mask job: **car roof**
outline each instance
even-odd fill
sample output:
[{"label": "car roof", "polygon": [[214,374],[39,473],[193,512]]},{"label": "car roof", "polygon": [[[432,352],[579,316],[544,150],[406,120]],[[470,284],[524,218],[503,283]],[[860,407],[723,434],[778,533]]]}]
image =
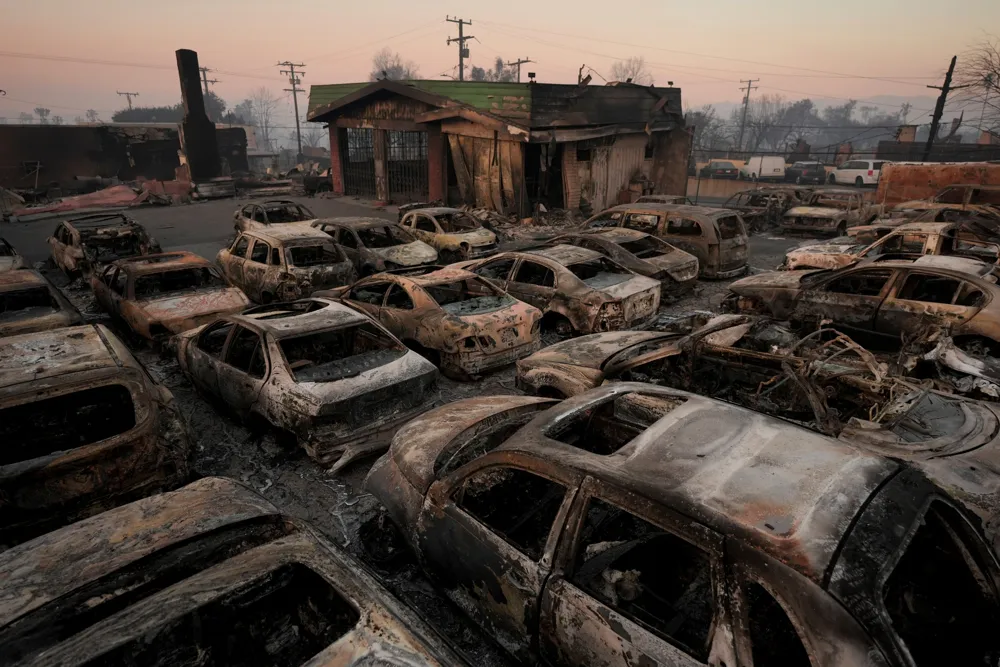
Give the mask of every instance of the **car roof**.
[{"label": "car roof", "polygon": [[257,237],[269,242],[273,245],[294,242],[319,241],[325,243],[330,243],[330,236],[308,224],[292,223],[285,224],[269,226],[264,229],[252,229],[241,233],[246,235]]},{"label": "car roof", "polygon": [[[878,486],[900,467],[891,460],[861,451],[849,444],[737,406],[690,393],[649,384],[611,383],[569,399],[541,414],[498,447],[494,452],[523,452],[559,467],[567,467],[603,480],[692,517],[721,534],[739,536],[820,583],[853,521]],[[681,399],[679,404],[615,454],[601,456],[544,436],[546,428],[561,425],[571,412],[579,414],[602,400],[631,392]]]},{"label": "car roof", "polygon": [[[235,315],[231,315],[228,319],[243,324],[248,324],[270,334],[278,339],[303,335],[350,325],[368,322],[370,318],[337,301],[316,297],[288,303],[271,304],[252,308]],[[322,304],[322,306],[307,312],[297,312],[287,307],[295,304]]]},{"label": "car roof", "polygon": [[599,229],[589,233],[575,235],[578,236],[591,236],[601,238],[616,244],[624,243],[639,240],[651,236],[650,234],[634,229],[622,227],[609,227]]},{"label": "car roof", "polygon": [[468,213],[460,209],[448,207],[422,207],[420,208],[416,208],[406,212],[406,214],[417,212],[426,213],[432,216],[461,213]]},{"label": "car roof", "polygon": [[[453,267],[446,267],[441,269],[418,275],[394,275],[400,282],[404,282],[408,281],[421,287],[429,287],[461,280],[472,279],[481,280],[479,276],[472,272],[461,268]],[[377,273],[375,277],[380,276]]]},{"label": "car roof", "polygon": [[523,255],[532,255],[545,258],[564,266],[592,260],[603,257],[601,253],[589,249],[567,244],[562,244],[551,247],[548,247],[525,251]]},{"label": "car roof", "polygon": [[736,215],[732,209],[719,208],[682,204],[648,203],[640,204],[627,204],[611,207],[606,211],[647,211],[661,213],[679,213],[695,219],[712,220],[722,217]]},{"label": "car roof", "polygon": [[18,270],[0,272],[0,292],[11,291],[32,287],[49,285],[48,281],[37,271],[32,269],[20,269]]},{"label": "car roof", "polygon": [[950,222],[910,222],[898,225],[894,228],[896,232],[914,232],[937,233],[942,233],[951,228],[956,228],[960,226],[956,223]]},{"label": "car roof", "polygon": [[986,262],[970,258],[957,256],[923,255],[916,259],[913,264],[917,266],[951,270],[981,276],[988,275],[995,266]]},{"label": "car roof", "polygon": [[143,255],[117,260],[112,264],[123,268],[129,273],[135,275],[141,275],[161,273],[178,269],[208,267],[212,267],[213,263],[202,257],[187,251],[174,251],[149,255]]},{"label": "car roof", "polygon": [[122,213],[97,213],[89,215],[65,220],[65,224],[80,229],[99,229],[118,226],[123,226],[138,225],[138,223]]},{"label": "car roof", "polygon": [[260,202],[256,204],[266,208],[271,207],[276,208],[291,205],[296,206],[300,206],[299,203],[292,200],[275,199],[271,199]]},{"label": "car roof", "polygon": [[[916,260],[908,259],[896,259],[867,263],[853,264],[838,270],[846,271],[852,268],[879,268],[902,269],[923,268],[956,278],[966,280],[980,276],[979,269],[983,262],[971,259],[951,257],[931,256],[922,256]],[[1000,286],[987,282],[995,290],[1000,290]],[[964,262],[955,262],[956,259],[965,260]]]},{"label": "car roof", "polygon": [[324,224],[339,226],[356,230],[365,229],[376,227],[395,226],[398,224],[394,221],[375,217],[355,216],[350,217],[321,218],[313,223],[314,228]]},{"label": "car roof", "polygon": [[122,366],[121,361],[106,342],[105,337],[112,335],[99,325],[84,325],[0,338],[0,389],[31,381],[61,377],[73,373]]}]

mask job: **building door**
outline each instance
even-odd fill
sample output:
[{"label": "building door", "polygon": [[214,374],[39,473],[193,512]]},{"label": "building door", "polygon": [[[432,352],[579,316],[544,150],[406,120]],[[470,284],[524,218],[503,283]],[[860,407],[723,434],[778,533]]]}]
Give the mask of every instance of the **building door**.
[{"label": "building door", "polygon": [[355,196],[370,198],[376,198],[374,130],[369,128],[346,128],[346,141],[341,143],[341,161],[343,172],[345,194]]},{"label": "building door", "polygon": [[428,176],[428,135],[426,131],[391,131],[386,131],[387,147],[386,155],[389,199],[394,203],[426,201],[429,195]]}]

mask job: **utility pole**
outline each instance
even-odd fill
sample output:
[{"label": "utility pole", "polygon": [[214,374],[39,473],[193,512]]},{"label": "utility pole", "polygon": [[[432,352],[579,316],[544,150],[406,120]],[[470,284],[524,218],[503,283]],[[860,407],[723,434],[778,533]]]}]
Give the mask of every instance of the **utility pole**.
[{"label": "utility pole", "polygon": [[578,84],[582,83],[583,75],[583,71],[586,67],[586,65],[582,64],[578,71]]},{"label": "utility pole", "polygon": [[138,97],[140,93],[134,92],[122,92],[116,91],[119,96],[127,96],[129,110],[132,110],[133,107],[132,102],[132,97]]},{"label": "utility pole", "polygon": [[209,84],[213,84],[221,82],[219,80],[211,79],[207,79],[207,73],[212,70],[206,67],[201,67],[200,70],[202,74],[202,78],[204,87],[204,93],[207,98],[209,91]]},{"label": "utility pole", "polygon": [[923,163],[929,161],[930,156],[935,138],[937,134],[939,125],[944,109],[949,91],[967,87],[969,85],[957,86],[951,87],[952,76],[957,62],[957,56],[953,56],[948,69],[942,86],[934,86],[928,85],[927,88],[937,89],[941,91],[936,103],[932,118],[929,136],[924,151],[922,159]]},{"label": "utility pole", "polygon": [[475,37],[473,36],[464,36],[463,31],[463,26],[472,24],[471,20],[467,22],[460,18],[452,18],[446,15],[446,21],[458,24],[458,38],[448,38],[447,43],[449,45],[456,41],[459,46],[459,81],[464,81],[464,59],[469,57],[469,49],[465,46],[465,42]]},{"label": "utility pole", "polygon": [[527,58],[519,59],[513,62],[507,62],[506,65],[509,66],[517,66],[517,82],[521,82],[521,65],[535,62]]},{"label": "utility pole", "polygon": [[304,75],[304,72],[300,71],[296,74],[295,67],[303,68],[306,65],[299,63],[293,63],[288,61],[278,63],[278,67],[287,67],[288,69],[280,70],[280,73],[288,75],[292,88],[283,90],[286,92],[292,92],[293,98],[296,125],[297,151],[296,163],[302,162],[302,153],[301,136],[299,114],[297,102],[297,93],[302,91],[297,87],[301,81],[298,75]]},{"label": "utility pole", "polygon": [[757,79],[743,80],[739,82],[747,84],[745,88],[741,86],[740,90],[745,91],[744,102],[744,107],[742,117],[741,128],[739,138],[738,149],[741,154],[743,150],[743,141],[747,116],[750,94],[751,90],[755,90],[759,87],[751,85],[757,82],[761,79]]}]

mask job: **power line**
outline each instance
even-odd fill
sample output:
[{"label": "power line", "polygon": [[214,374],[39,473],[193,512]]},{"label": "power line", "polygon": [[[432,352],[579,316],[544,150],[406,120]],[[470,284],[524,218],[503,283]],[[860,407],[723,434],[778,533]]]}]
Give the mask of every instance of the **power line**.
[{"label": "power line", "polygon": [[446,22],[456,23],[458,26],[458,38],[447,38],[447,44],[450,45],[454,42],[458,44],[459,59],[458,64],[459,72],[458,70],[459,81],[464,81],[464,59],[469,56],[469,50],[464,43],[471,39],[475,39],[475,36],[463,36],[463,26],[472,24],[471,20],[467,22],[460,18],[452,18],[446,15]]},{"label": "power line", "polygon": [[301,162],[302,158],[302,152],[301,133],[297,100],[297,93],[302,91],[297,87],[301,80],[298,76],[306,74],[300,71],[296,74],[295,67],[301,68],[305,66],[303,63],[293,63],[288,61],[278,63],[278,67],[287,67],[287,70],[280,70],[281,74],[287,74],[291,85],[291,89],[283,89],[287,92],[291,92],[293,99],[296,124],[296,133],[298,149],[297,156],[297,162]]},{"label": "power line", "polygon": [[738,148],[741,152],[743,148],[743,140],[750,97],[751,90],[757,90],[758,87],[753,85],[754,83],[759,82],[760,78],[756,79],[741,80],[741,84],[745,83],[747,87],[741,87],[740,90],[745,91],[743,112],[738,145]]},{"label": "power line", "polygon": [[204,87],[204,93],[207,98],[209,91],[209,84],[219,83],[221,81],[214,79],[207,79],[207,73],[212,70],[206,67],[200,67],[201,74]]},{"label": "power line", "polygon": [[528,58],[520,59],[520,58],[513,62],[507,62],[506,66],[510,67],[515,66],[517,67],[517,82],[521,82],[521,65],[535,62]]}]

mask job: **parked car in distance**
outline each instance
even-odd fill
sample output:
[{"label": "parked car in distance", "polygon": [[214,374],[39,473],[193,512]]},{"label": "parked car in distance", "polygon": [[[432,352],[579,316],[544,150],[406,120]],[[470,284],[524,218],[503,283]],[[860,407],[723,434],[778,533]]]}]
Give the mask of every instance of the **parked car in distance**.
[{"label": "parked car in distance", "polygon": [[160,253],[160,244],[138,223],[122,213],[97,213],[69,219],[59,223],[48,241],[53,263],[71,277],[87,274],[104,264],[123,258]]},{"label": "parked car in distance", "polygon": [[822,163],[814,161],[799,161],[794,163],[785,170],[785,180],[799,184],[811,183],[820,184],[824,184],[827,180],[825,167]]},{"label": "parked car in distance", "polygon": [[250,302],[242,291],[228,283],[215,266],[207,260],[185,250],[117,260],[91,276],[90,285],[98,302],[104,310],[120,320],[136,335],[149,341],[163,343],[171,336],[213,321],[220,316],[241,311],[248,307]]},{"label": "parked car in distance", "polygon": [[716,179],[739,179],[740,171],[733,162],[722,160],[711,160],[708,164],[701,168],[699,174],[701,178]]},{"label": "parked car in distance", "polygon": [[506,252],[485,260],[463,263],[464,268],[492,282],[499,288],[541,310],[544,315],[543,326],[562,334],[585,333],[643,327],[656,317],[661,296],[660,283],[656,280],[638,275],[598,252],[586,248],[563,244],[522,252]]},{"label": "parked car in distance", "polygon": [[848,229],[855,226],[869,224],[878,218],[881,213],[881,206],[866,201],[863,194],[856,190],[840,189],[822,189],[814,191],[809,199],[801,205],[788,209],[784,214],[781,224],[782,231],[805,232],[842,236],[846,235]]},{"label": "parked car in distance", "polygon": [[0,236],[0,273],[17,269],[28,268],[28,265],[24,257],[18,253],[16,249],[4,238]]},{"label": "parked car in distance", "polygon": [[738,212],[747,227],[752,230],[760,231],[779,224],[785,212],[792,207],[809,201],[813,195],[811,189],[789,186],[778,186],[766,185],[734,193],[721,207]]},{"label": "parked car in distance", "polygon": [[973,344],[991,349],[1000,349],[1000,289],[991,275],[982,276],[970,271],[984,263],[957,257],[924,256],[916,260],[890,260],[857,264],[834,271],[778,271],[759,274],[739,280],[730,285],[731,293],[724,305],[742,312],[762,311],[780,320],[789,319],[808,327],[828,319],[835,328],[851,335],[861,335],[876,343],[882,340],[897,344],[901,336],[913,336],[929,326],[939,326],[949,330],[957,345]]},{"label": "parked car in distance", "polygon": [[338,470],[359,457],[386,446],[385,436],[419,411],[436,382],[437,371],[431,363],[406,348],[391,333],[371,319],[341,303],[317,298],[263,306],[221,318],[212,324],[183,333],[175,339],[179,365],[195,386],[208,394],[219,398],[240,417],[260,419],[292,435],[314,460]]},{"label": "parked car in distance", "polygon": [[966,239],[960,236],[963,227],[961,223],[912,222],[900,225],[868,245],[859,242],[858,238],[842,237],[829,242],[803,246],[787,251],[783,268],[795,270],[804,269],[837,269],[863,260],[916,259],[925,256],[950,256],[971,258],[995,265],[1000,261],[1000,244]]},{"label": "parked car in distance", "polygon": [[747,271],[748,249],[748,236],[746,227],[739,214],[729,209],[698,206],[652,204],[633,204],[612,207],[590,218],[580,226],[579,230],[591,230],[618,227],[623,227],[649,233],[698,258],[700,277],[724,279],[737,276]]},{"label": "parked car in distance", "polygon": [[885,161],[877,160],[849,160],[839,166],[829,174],[828,183],[838,185],[853,185],[859,188],[868,185],[877,185],[881,168]]},{"label": "parked car in distance", "polygon": [[433,264],[437,261],[438,253],[433,247],[415,237],[411,232],[400,226],[384,219],[369,217],[343,217],[322,219],[313,222],[312,226],[328,234],[353,263],[356,274],[361,277],[384,271]]},{"label": "parked car in distance", "polygon": [[493,284],[465,270],[449,267],[419,275],[381,273],[361,280],[349,287],[317,292],[316,296],[336,298],[380,322],[407,345],[440,367],[444,374],[454,379],[462,380],[505,366],[537,350],[541,344],[540,333],[541,312],[536,308],[520,301]]},{"label": "parked car in distance", "polygon": [[679,288],[691,287],[698,277],[698,258],[650,234],[631,229],[615,227],[584,233],[565,234],[556,237],[547,243],[554,246],[562,244],[578,246],[603,254],[633,272],[661,282],[661,298],[665,291],[675,291]]},{"label": "parked car in distance", "polygon": [[754,156],[749,158],[739,171],[739,175],[741,179],[757,181],[785,181],[785,162],[783,158],[779,156]]},{"label": "parked car in distance", "polygon": [[238,208],[234,214],[234,226],[237,231],[245,231],[257,229],[264,229],[272,225],[313,221],[317,218],[307,207],[292,200],[267,200],[262,202],[247,204]]},{"label": "parked car in distance", "polygon": [[102,325],[71,327],[0,338],[0,499],[0,545],[7,546],[125,502],[186,483],[189,474],[190,440],[185,423],[168,389],[154,382],[124,344]]},{"label": "parked car in distance", "polygon": [[691,201],[685,195],[673,195],[652,194],[648,195],[643,195],[636,199],[635,203],[653,203],[676,204],[691,204]]},{"label": "parked car in distance", "polygon": [[651,664],[693,666],[706,664],[835,667],[850,665],[981,664],[1000,651],[1000,638],[987,630],[1000,622],[997,560],[962,506],[916,468],[770,417],[698,395],[648,384],[615,382],[558,403],[534,397],[506,396],[472,398],[438,407],[403,427],[364,484],[383,504],[423,566],[444,591],[517,658],[526,659],[533,649],[548,663],[562,665],[629,664],[621,655],[643,654]]},{"label": "parked car in distance", "polygon": [[37,271],[29,269],[20,269],[14,271],[0,272],[0,336],[6,336],[36,332],[41,332],[84,323],[82,315],[50,281]]},{"label": "parked car in distance", "polygon": [[261,497],[233,480],[207,477],[169,493],[143,499],[65,527],[0,554],[0,627],[4,628],[0,657],[2,664],[187,666],[264,665],[327,667],[382,665],[389,667],[447,666],[464,664],[412,609],[397,600],[361,565],[302,520],[282,513]]},{"label": "parked car in distance", "polygon": [[411,207],[401,212],[400,225],[414,234],[416,238],[430,245],[438,251],[441,263],[446,264],[462,260],[479,258],[494,254],[497,250],[497,238],[493,232],[483,227],[479,220],[464,211],[452,208],[435,206],[417,208]]},{"label": "parked car in distance", "polygon": [[310,295],[312,291],[351,283],[355,276],[353,263],[325,232],[308,226],[298,225],[275,225],[262,230],[255,230],[238,233],[231,246],[220,251],[216,259],[228,280],[243,291],[254,302],[266,304],[275,301],[287,301]]}]

